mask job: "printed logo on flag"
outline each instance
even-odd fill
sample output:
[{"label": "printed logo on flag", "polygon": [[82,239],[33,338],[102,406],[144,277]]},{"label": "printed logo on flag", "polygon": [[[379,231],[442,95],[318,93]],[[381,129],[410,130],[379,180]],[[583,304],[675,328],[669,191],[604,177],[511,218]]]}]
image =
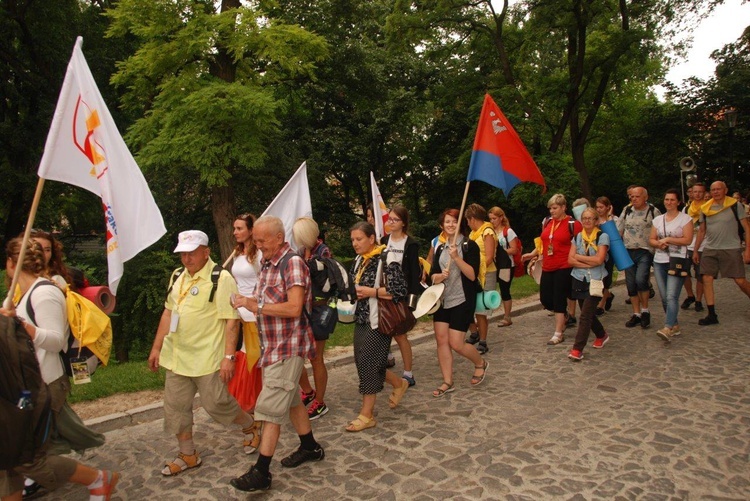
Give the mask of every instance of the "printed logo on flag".
[{"label": "printed logo on flag", "polygon": [[[79,93],[73,116],[73,140],[76,146],[86,157],[92,165],[89,174],[93,177],[100,179],[107,173],[108,167],[105,150],[97,139],[97,130],[101,125],[98,110],[90,108]],[[117,240],[117,225],[111,205],[102,195],[102,204],[106,226],[107,254],[111,253],[118,248],[119,244]],[[79,132],[85,129],[85,137],[81,142]]]}]

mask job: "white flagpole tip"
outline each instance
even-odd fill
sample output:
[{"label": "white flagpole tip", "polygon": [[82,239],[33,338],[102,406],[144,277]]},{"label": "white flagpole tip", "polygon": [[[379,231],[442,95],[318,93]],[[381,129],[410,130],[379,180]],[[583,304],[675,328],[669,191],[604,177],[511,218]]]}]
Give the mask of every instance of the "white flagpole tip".
[{"label": "white flagpole tip", "polygon": [[77,36],[75,44],[75,48],[81,49],[82,47],[83,39],[81,36]]}]

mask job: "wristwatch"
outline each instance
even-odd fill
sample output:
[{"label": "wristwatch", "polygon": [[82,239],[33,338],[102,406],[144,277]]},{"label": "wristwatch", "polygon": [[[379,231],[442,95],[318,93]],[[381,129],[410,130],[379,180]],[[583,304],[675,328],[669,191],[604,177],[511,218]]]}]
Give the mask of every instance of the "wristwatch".
[{"label": "wristwatch", "polygon": [[261,301],[258,302],[257,315],[262,315],[262,310],[264,305],[265,304]]},{"label": "wristwatch", "polygon": [[225,355],[225,357],[224,358],[233,362],[237,361],[236,360],[236,356],[233,354],[231,355]]}]

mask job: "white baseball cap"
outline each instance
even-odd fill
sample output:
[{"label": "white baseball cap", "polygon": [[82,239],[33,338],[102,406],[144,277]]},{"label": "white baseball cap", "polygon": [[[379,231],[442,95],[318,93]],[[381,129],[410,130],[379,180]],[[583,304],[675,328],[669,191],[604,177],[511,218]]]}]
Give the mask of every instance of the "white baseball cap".
[{"label": "white baseball cap", "polygon": [[209,241],[208,237],[204,232],[197,230],[188,230],[180,233],[178,237],[178,244],[173,253],[191,252],[201,246],[208,246]]}]

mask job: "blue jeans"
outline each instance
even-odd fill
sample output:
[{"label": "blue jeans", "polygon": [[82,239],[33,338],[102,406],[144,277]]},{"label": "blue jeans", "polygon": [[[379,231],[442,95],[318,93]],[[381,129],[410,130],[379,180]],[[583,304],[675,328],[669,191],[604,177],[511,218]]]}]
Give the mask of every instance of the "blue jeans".
[{"label": "blue jeans", "polygon": [[629,297],[634,297],[640,292],[649,292],[649,283],[650,269],[653,260],[653,256],[648,250],[642,249],[628,249],[629,254],[635,265],[625,270],[626,284]]},{"label": "blue jeans", "polygon": [[669,263],[659,263],[653,262],[655,276],[663,308],[666,313],[665,325],[670,328],[674,327],[678,322],[679,300],[685,277],[681,277],[668,274]]}]

